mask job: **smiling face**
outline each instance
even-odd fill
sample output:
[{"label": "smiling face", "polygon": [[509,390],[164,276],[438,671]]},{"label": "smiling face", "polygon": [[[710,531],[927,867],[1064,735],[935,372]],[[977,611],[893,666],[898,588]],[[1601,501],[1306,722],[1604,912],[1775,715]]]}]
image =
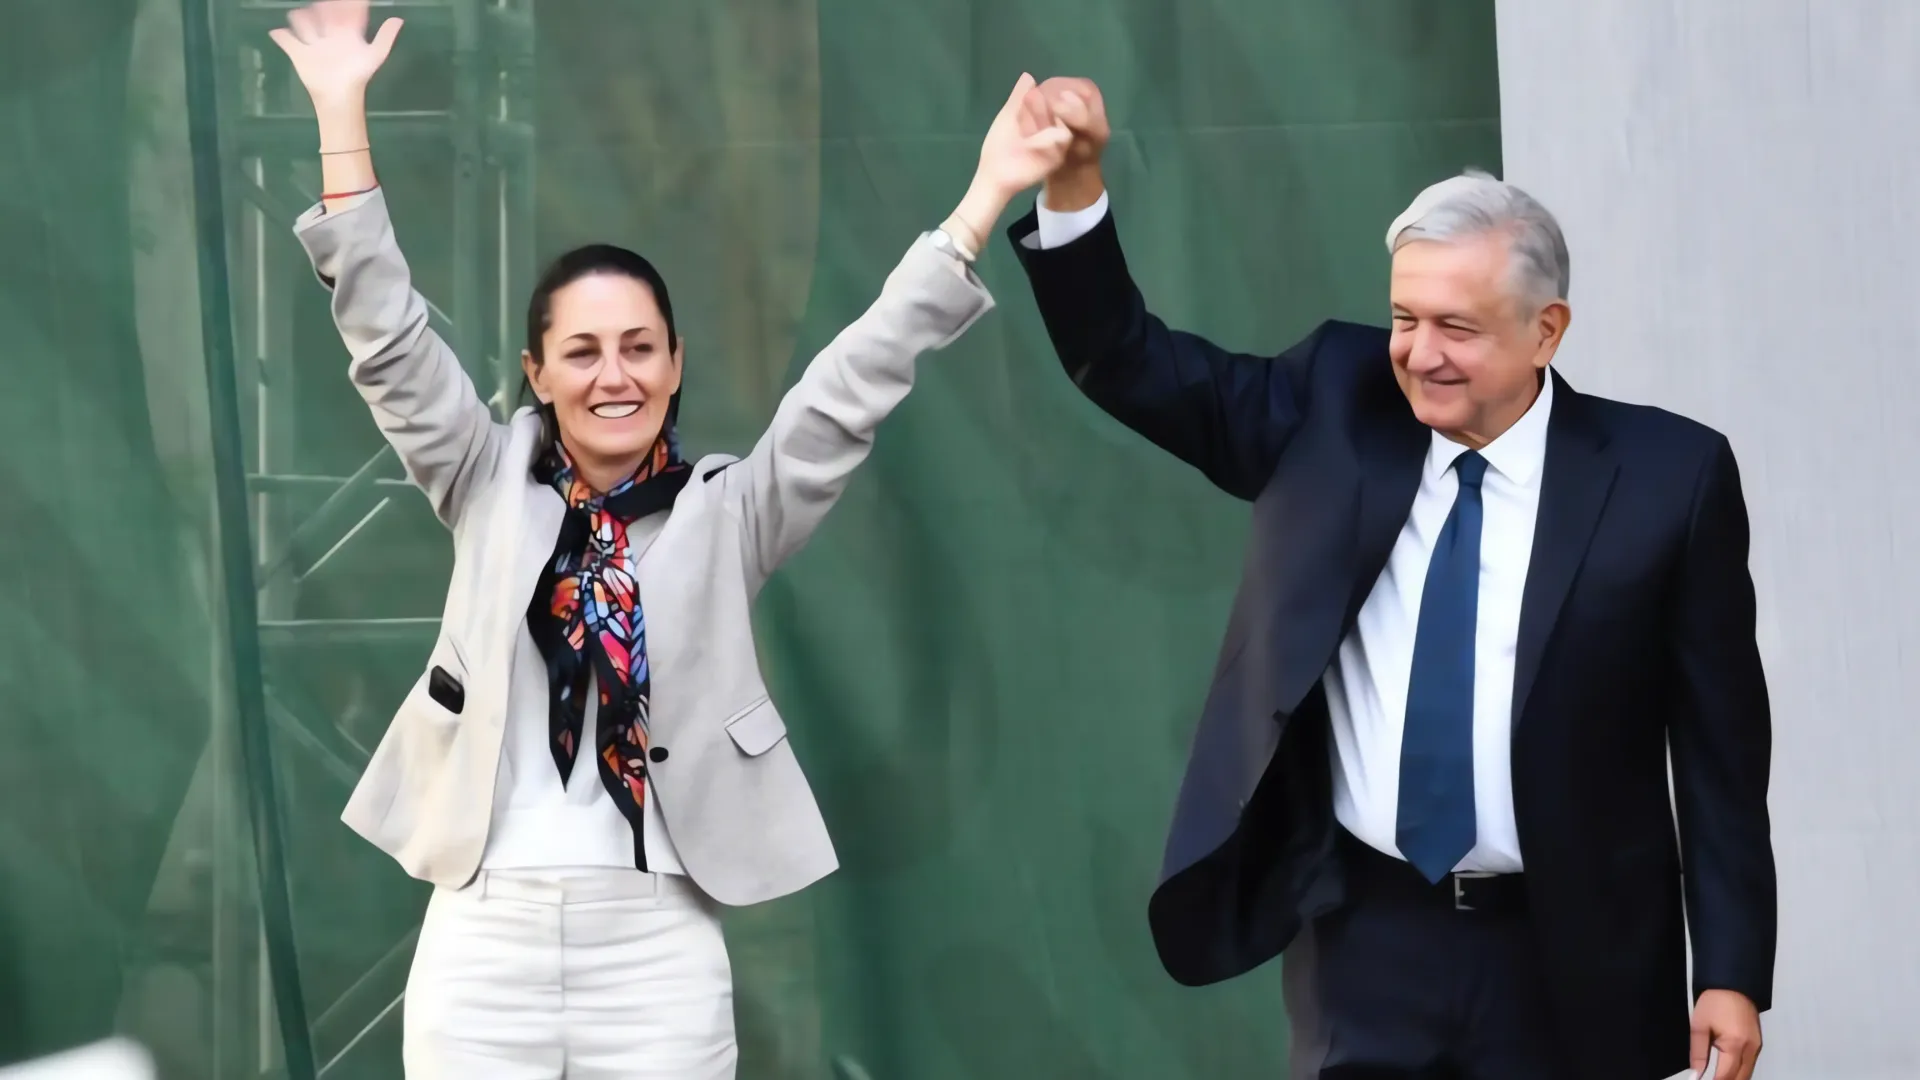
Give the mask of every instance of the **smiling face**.
[{"label": "smiling face", "polygon": [[1399,384],[1420,421],[1457,442],[1477,448],[1493,440],[1527,412],[1538,393],[1541,376],[1557,348],[1571,315],[1566,303],[1558,299],[1540,307],[1516,297],[1507,235],[1492,232],[1445,240],[1417,240],[1403,244],[1393,255],[1391,280],[1392,330],[1389,349]]},{"label": "smiling face", "polygon": [[540,351],[523,353],[523,368],[538,400],[552,405],[560,438],[582,478],[597,490],[606,491],[635,473],[661,434],[672,397],[681,385],[682,349],[648,282],[608,268],[580,276],[553,291],[539,338]]}]

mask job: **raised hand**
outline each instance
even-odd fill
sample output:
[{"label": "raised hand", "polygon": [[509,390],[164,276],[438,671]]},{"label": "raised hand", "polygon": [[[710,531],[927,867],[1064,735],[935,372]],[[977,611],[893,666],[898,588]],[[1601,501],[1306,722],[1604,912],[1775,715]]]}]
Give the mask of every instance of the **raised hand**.
[{"label": "raised hand", "polygon": [[990,229],[1014,196],[1042,181],[1063,163],[1072,134],[1061,124],[1030,125],[1024,117],[1023,102],[1036,85],[1032,75],[1023,73],[992,123],[982,145],[977,170],[965,198],[943,225],[947,232],[973,253],[983,249]]},{"label": "raised hand", "polygon": [[1022,74],[1009,97],[993,121],[982,144],[977,180],[990,186],[1008,200],[1042,181],[1065,161],[1072,134],[1063,123],[1034,125],[1023,118],[1026,98],[1037,86],[1031,74]]},{"label": "raised hand", "polygon": [[1073,134],[1060,168],[1046,177],[1045,205],[1052,210],[1073,211],[1093,205],[1105,189],[1100,167],[1101,156],[1111,134],[1101,91],[1091,79],[1072,77],[1052,77],[1029,90],[1021,101],[1019,127],[1033,132],[1049,125],[1063,125]]},{"label": "raised hand", "polygon": [[288,12],[288,27],[271,30],[270,37],[291,60],[297,75],[318,107],[337,102],[362,100],[368,83],[388,57],[404,21],[396,17],[385,20],[371,41],[367,38],[370,0],[320,0]]},{"label": "raised hand", "polygon": [[1087,78],[1055,76],[1033,88],[1022,103],[1022,110],[1032,124],[1060,123],[1071,131],[1073,137],[1062,167],[1097,166],[1110,136],[1110,128],[1101,92],[1093,81]]}]

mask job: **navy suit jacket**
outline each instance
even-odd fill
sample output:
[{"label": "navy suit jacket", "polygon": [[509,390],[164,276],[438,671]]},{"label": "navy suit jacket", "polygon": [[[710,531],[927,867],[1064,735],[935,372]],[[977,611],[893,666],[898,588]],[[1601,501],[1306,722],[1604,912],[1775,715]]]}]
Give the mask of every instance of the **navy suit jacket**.
[{"label": "navy suit jacket", "polygon": [[[1595,1076],[1664,1075],[1685,1068],[1688,1006],[1683,907],[1693,926],[1694,990],[1732,988],[1769,1007],[1777,917],[1767,800],[1771,739],[1768,697],[1755,638],[1755,596],[1747,565],[1749,526],[1733,452],[1721,434],[1673,413],[1581,394],[1557,381],[1517,648],[1512,741],[1514,808],[1533,912],[1561,1014],[1571,1023],[1605,1022],[1610,1044]],[[1282,953],[1307,921],[1340,905],[1345,881],[1335,852],[1328,717],[1321,681],[1407,519],[1431,438],[1397,386],[1384,329],[1329,321],[1277,357],[1233,354],[1151,316],[1129,274],[1112,214],[1082,239],[1045,251],[1019,242],[1038,227],[1031,213],[1009,230],[1066,373],[1094,404],[1252,506],[1253,527],[1242,576],[1183,782],[1148,920],[1165,969],[1183,984],[1232,978]]]}]

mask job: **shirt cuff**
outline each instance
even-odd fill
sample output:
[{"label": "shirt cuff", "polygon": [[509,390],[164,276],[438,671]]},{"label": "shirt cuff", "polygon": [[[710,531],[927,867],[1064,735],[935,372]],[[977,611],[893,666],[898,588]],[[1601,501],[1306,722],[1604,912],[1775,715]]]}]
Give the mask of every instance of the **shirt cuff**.
[{"label": "shirt cuff", "polygon": [[1087,234],[1106,217],[1109,204],[1107,192],[1103,191],[1093,204],[1077,211],[1053,211],[1044,206],[1044,198],[1036,201],[1037,230],[1034,236],[1038,240],[1037,247],[1043,250],[1059,248],[1069,244]]}]

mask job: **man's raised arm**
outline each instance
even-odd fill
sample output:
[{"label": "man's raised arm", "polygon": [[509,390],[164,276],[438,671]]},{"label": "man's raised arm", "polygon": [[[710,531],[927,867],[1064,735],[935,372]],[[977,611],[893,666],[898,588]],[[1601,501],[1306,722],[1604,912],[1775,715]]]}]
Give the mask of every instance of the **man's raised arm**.
[{"label": "man's raised arm", "polygon": [[1301,418],[1318,334],[1272,359],[1226,351],[1193,334],[1172,330],[1149,312],[1128,271],[1099,165],[1110,130],[1099,91],[1089,79],[1053,78],[1032,90],[1026,104],[1026,122],[1036,130],[1057,119],[1075,133],[1066,163],[1048,179],[1037,208],[1008,229],[1057,354],[1074,384],[1109,415],[1199,470],[1223,490],[1249,501],[1260,493]]}]

